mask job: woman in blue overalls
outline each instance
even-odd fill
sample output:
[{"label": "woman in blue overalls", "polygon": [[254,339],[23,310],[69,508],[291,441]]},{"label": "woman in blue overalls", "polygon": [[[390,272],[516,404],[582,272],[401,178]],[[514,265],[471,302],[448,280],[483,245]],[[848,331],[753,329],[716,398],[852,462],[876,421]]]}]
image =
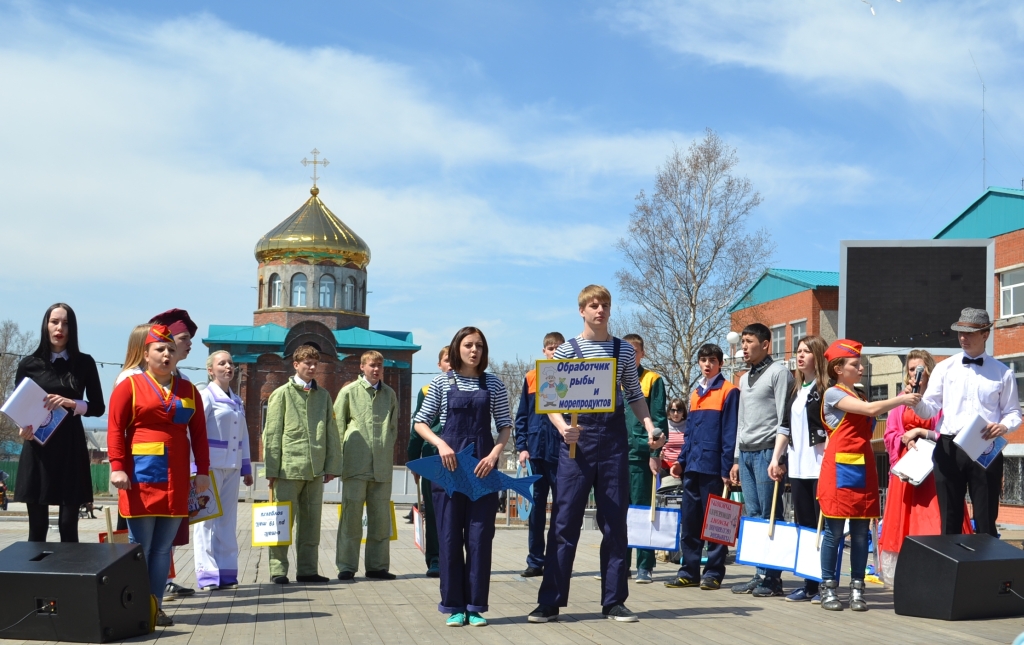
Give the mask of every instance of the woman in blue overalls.
[{"label": "woman in blue overalls", "polygon": [[[445,467],[454,472],[458,464],[456,454],[471,444],[475,445],[474,455],[479,461],[474,472],[479,477],[485,477],[496,468],[498,459],[510,435],[512,424],[506,388],[499,378],[484,371],[488,363],[488,351],[484,334],[476,327],[463,327],[454,337],[449,350],[451,371],[434,378],[415,420],[414,430],[427,442],[435,446]],[[440,549],[439,555],[441,600],[438,611],[450,614],[447,626],[484,626],[488,623],[481,615],[488,607],[492,546],[498,502],[498,492],[487,494],[472,502],[464,493],[455,492],[450,496],[435,483],[432,490]],[[429,423],[436,413],[440,414],[441,428],[440,436],[431,431]],[[496,442],[491,432],[491,418],[499,430]]]}]

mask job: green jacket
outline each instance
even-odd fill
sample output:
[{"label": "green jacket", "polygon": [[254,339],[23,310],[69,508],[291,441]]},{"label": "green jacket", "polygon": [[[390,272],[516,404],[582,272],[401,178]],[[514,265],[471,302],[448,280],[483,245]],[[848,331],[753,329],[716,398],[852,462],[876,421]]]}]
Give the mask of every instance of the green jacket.
[{"label": "green jacket", "polygon": [[[410,432],[410,440],[407,449],[407,460],[410,461],[424,457],[433,456],[438,454],[437,449],[432,444],[428,443],[417,433],[413,427]],[[415,418],[421,407],[430,386],[429,384],[422,387],[418,394],[416,408],[412,415],[414,420],[412,425],[415,426]],[[440,416],[438,413],[431,422],[430,427],[436,434],[440,434],[441,430],[440,421]]]},{"label": "green jacket", "polygon": [[398,405],[395,391],[381,381],[379,389],[373,388],[361,374],[357,380],[341,389],[334,404],[334,413],[341,433],[344,458],[341,479],[358,479],[379,482],[392,482],[395,441],[397,437]]},{"label": "green jacket", "polygon": [[290,377],[288,382],[276,389],[269,398],[264,433],[264,454],[266,477],[310,481],[325,474],[340,476],[342,471],[342,448],[329,393],[321,387],[307,391]]},{"label": "green jacket", "polygon": [[[653,424],[667,435],[668,429],[666,398],[664,382],[661,376],[640,366],[638,370],[639,381],[647,403]],[[630,461],[647,462],[651,456],[648,442],[648,436],[643,424],[634,414],[631,407],[627,404],[625,408],[627,428],[630,438]]]}]

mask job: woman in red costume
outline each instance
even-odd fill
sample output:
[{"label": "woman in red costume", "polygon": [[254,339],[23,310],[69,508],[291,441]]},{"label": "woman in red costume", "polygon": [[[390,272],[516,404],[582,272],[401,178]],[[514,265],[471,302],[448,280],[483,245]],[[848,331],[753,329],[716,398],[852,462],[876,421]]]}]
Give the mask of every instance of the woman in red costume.
[{"label": "woman in red costume", "polygon": [[[187,517],[190,482],[190,450],[194,453],[197,475],[194,483],[198,493],[209,488],[209,459],[204,412],[199,394],[191,382],[173,376],[175,343],[167,326],[157,324],[152,327],[146,339],[145,372],[128,377],[115,387],[108,409],[108,451],[111,468],[110,482],[119,490],[119,512],[127,519],[131,543],[142,544],[149,572],[151,591],[161,605],[170,564],[170,546],[183,518]],[[157,625],[166,626],[174,623],[160,610]]]},{"label": "woman in red costume", "polygon": [[[897,558],[904,538],[909,535],[940,535],[942,524],[933,476],[929,475],[917,487],[891,473],[886,499],[880,541],[880,551],[883,577],[888,584],[893,584]],[[884,438],[891,468],[910,449],[914,449],[917,439],[938,440],[936,429],[942,412],[927,421],[919,418],[910,407],[900,405],[893,409],[888,416]],[[916,391],[922,393],[926,390],[930,376],[936,364],[931,354],[924,350],[915,349],[908,353],[906,363],[905,384],[915,385],[915,373],[918,368],[922,368],[922,375]],[[969,513],[965,511],[962,530],[963,534],[973,533]]]},{"label": "woman in red costume", "polygon": [[871,440],[876,416],[901,405],[913,406],[920,401],[921,394],[901,394],[892,399],[868,403],[859,398],[853,386],[862,380],[864,370],[860,360],[862,345],[856,341],[841,339],[831,344],[824,356],[828,359],[827,374],[834,384],[826,390],[822,407],[822,419],[830,436],[822,462],[818,486],[818,497],[822,513],[828,522],[829,530],[824,536],[821,551],[823,588],[821,607],[836,612],[843,609],[837,594],[836,563],[838,555],[838,540],[843,539],[845,524],[849,519],[851,544],[850,554],[851,582],[850,608],[855,611],[866,611],[868,607],[864,597],[864,579],[868,553],[868,531],[870,520],[880,516],[879,490]]}]

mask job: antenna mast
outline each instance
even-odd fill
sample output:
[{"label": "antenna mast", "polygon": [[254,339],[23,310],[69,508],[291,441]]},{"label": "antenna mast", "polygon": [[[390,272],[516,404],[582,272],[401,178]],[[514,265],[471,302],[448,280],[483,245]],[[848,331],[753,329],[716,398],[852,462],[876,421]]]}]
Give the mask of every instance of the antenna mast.
[{"label": "antenna mast", "polygon": [[973,57],[973,53],[969,49],[969,52],[977,72],[982,85],[982,133],[983,155],[983,193],[987,188],[987,168],[985,128],[985,101],[986,87],[976,62]]}]

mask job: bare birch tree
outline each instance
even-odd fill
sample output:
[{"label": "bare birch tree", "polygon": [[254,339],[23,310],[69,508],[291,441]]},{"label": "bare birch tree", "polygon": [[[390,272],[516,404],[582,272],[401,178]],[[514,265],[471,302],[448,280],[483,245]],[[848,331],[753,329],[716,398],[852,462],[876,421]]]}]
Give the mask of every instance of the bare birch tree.
[{"label": "bare birch tree", "polygon": [[631,316],[621,317],[618,326],[640,334],[645,339],[645,364],[665,378],[669,396],[685,396],[699,377],[696,352],[703,343],[721,342],[728,330],[730,305],[765,271],[776,247],[767,228],[748,229],[749,216],[762,201],[749,179],[731,174],[738,162],[735,149],[728,145],[710,128],[701,140],[692,142],[684,155],[677,147],[656,173],[653,195],[640,191],[629,224],[629,233],[616,244],[627,265],[615,274],[623,298],[637,306]]},{"label": "bare birch tree", "polygon": [[[527,373],[535,367],[535,362],[522,359],[518,357],[511,361],[492,362],[489,369],[504,382],[508,393],[510,411],[514,419],[517,412],[524,382]],[[508,456],[517,454],[514,438],[507,443],[504,453]]]},{"label": "bare birch tree", "polygon": [[[18,364],[23,357],[32,351],[34,338],[30,333],[21,331],[19,325],[11,320],[0,321],[0,405],[13,393],[16,384],[15,379]],[[14,443],[20,442],[17,426],[5,415],[0,414],[0,458],[10,457],[7,453],[7,447]]]}]

